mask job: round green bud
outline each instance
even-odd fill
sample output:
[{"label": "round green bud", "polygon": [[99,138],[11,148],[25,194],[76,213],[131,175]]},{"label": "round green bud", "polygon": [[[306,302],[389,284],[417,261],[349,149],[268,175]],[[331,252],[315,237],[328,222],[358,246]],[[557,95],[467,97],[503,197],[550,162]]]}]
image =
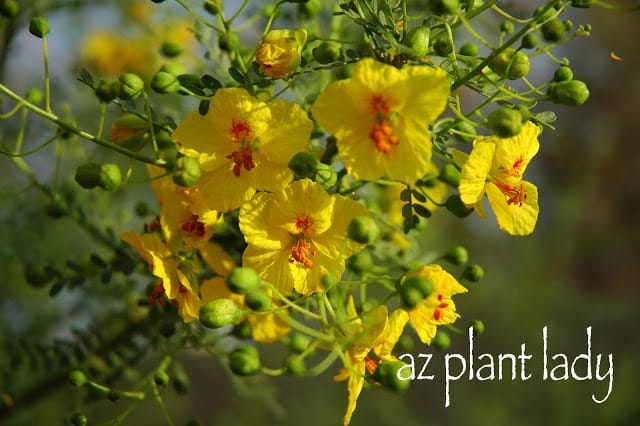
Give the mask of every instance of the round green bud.
[{"label": "round green bud", "polygon": [[572,7],[581,8],[589,8],[593,6],[596,2],[596,0],[571,0],[571,5]]},{"label": "round green bud", "polygon": [[449,249],[444,255],[444,259],[449,262],[455,265],[465,265],[468,261],[468,253],[466,249],[462,246],[456,246]]},{"label": "round green bud", "polygon": [[458,11],[459,5],[459,0],[429,0],[428,6],[432,12],[436,15],[440,15],[454,14]]},{"label": "round green bud", "polygon": [[297,152],[291,159],[288,164],[289,169],[293,171],[296,177],[300,179],[305,178],[311,178],[317,173],[317,169],[318,161],[316,157],[309,153],[305,152]]},{"label": "round green bud", "polygon": [[88,420],[86,416],[80,413],[74,413],[70,418],[69,420],[71,425],[76,426],[86,426],[88,422]]},{"label": "round green bud", "polygon": [[35,105],[39,105],[43,102],[44,98],[42,91],[38,88],[30,88],[27,92],[25,96],[26,100],[31,103]]},{"label": "round green bud", "polygon": [[135,206],[135,210],[136,216],[140,217],[144,217],[148,216],[152,214],[152,210],[148,203],[144,201],[138,201]]},{"label": "round green bud", "polygon": [[589,97],[589,90],[584,82],[577,80],[572,80],[568,81],[562,81],[557,83],[552,89],[550,93],[551,102],[558,104],[572,106],[580,106],[586,102]]},{"label": "round green bud", "polygon": [[245,294],[253,290],[257,289],[260,283],[260,278],[258,274],[254,269],[246,267],[237,267],[229,271],[231,272],[227,275],[226,282],[227,286],[233,293]]},{"label": "round green bud", "polygon": [[464,44],[460,47],[459,52],[462,55],[466,56],[475,57],[479,55],[480,51],[479,47],[477,44],[469,42]]},{"label": "round green bud", "polygon": [[312,55],[315,60],[321,64],[329,64],[343,59],[343,55],[342,50],[340,44],[333,42],[323,42],[312,49]]},{"label": "round green bud", "polygon": [[364,244],[369,244],[376,240],[380,232],[375,220],[369,216],[356,216],[350,222],[348,228],[348,237],[352,240]]},{"label": "round green bud", "polygon": [[179,186],[188,187],[196,185],[200,177],[201,173],[199,164],[196,159],[189,157],[181,157],[176,160],[175,169],[172,175],[172,179],[175,184]]},{"label": "round green bud", "polygon": [[476,264],[472,264],[466,266],[462,274],[462,278],[471,282],[477,282],[481,280],[484,276],[484,270],[480,265]]},{"label": "round green bud", "polygon": [[35,264],[29,264],[25,265],[24,270],[24,275],[26,282],[30,285],[35,288],[41,288],[45,286],[52,281],[54,277],[46,268],[46,264],[42,263],[37,263]]},{"label": "round green bud", "polygon": [[245,296],[245,302],[250,309],[254,310],[258,310],[265,309],[271,306],[271,299],[267,294],[260,290],[256,289],[247,293]]},{"label": "round green bud", "polygon": [[506,34],[510,34],[513,33],[514,29],[514,26],[512,22],[510,21],[503,21],[500,26],[500,31]]},{"label": "round green bud", "polygon": [[234,350],[229,356],[229,367],[234,374],[242,376],[246,376],[258,374],[261,370],[261,364],[258,350],[254,346],[244,345]]},{"label": "round green bud", "polygon": [[163,64],[159,70],[159,72],[163,72],[171,74],[177,77],[178,76],[188,73],[185,67],[182,63],[176,62],[169,62],[171,63],[167,63]]},{"label": "round green bud", "polygon": [[481,335],[485,332],[485,327],[483,322],[479,320],[472,320],[469,325],[473,330],[473,335],[476,336]]},{"label": "round green bud", "polygon": [[404,334],[400,336],[394,348],[397,353],[407,353],[411,351],[415,346],[415,341],[410,335]]},{"label": "round green bud", "polygon": [[315,175],[315,181],[321,185],[326,189],[333,187],[337,181],[337,175],[334,169],[330,166],[326,164],[318,162],[316,165],[317,171]]},{"label": "round green bud", "polygon": [[449,334],[443,331],[438,330],[435,335],[431,342],[431,345],[438,349],[445,350],[449,348],[451,344],[451,338]]},{"label": "round green bud", "polygon": [[459,183],[460,175],[460,170],[456,166],[451,163],[447,163],[440,169],[438,177],[439,180],[453,187],[457,187]]},{"label": "round green bud", "polygon": [[160,71],[153,75],[150,85],[152,89],[158,93],[165,94],[172,93],[177,91],[182,87],[176,75],[164,71]]},{"label": "round green bud", "polygon": [[405,41],[405,45],[410,48],[415,52],[415,57],[420,58],[426,56],[429,49],[430,29],[428,26],[422,26],[411,29],[408,33]]},{"label": "round green bud", "polygon": [[78,370],[74,370],[69,373],[69,375],[68,379],[72,386],[77,387],[81,387],[85,385],[88,381],[86,376],[82,371]]},{"label": "round green bud", "polygon": [[19,8],[18,3],[14,0],[0,0],[0,16],[8,18],[12,18],[16,16],[19,12]]},{"label": "round green bud", "polygon": [[419,290],[423,298],[429,297],[434,291],[434,286],[433,282],[430,278],[423,276],[415,275],[417,276],[412,276],[404,280],[403,287],[413,287]]},{"label": "round green bud", "polygon": [[300,357],[296,355],[291,355],[286,358],[285,364],[287,373],[293,376],[302,376],[306,371],[306,366],[305,359]]},{"label": "round green bud", "polygon": [[216,15],[221,11],[222,7],[222,1],[220,0],[205,0],[203,6],[204,9],[211,14],[215,16]]},{"label": "round green bud", "polygon": [[524,52],[510,48],[506,48],[490,61],[489,65],[490,69],[500,76],[512,80],[521,78],[527,75],[530,70],[530,66],[529,57]]},{"label": "round green bud", "polygon": [[109,103],[120,95],[120,86],[119,82],[112,80],[107,80],[101,79],[98,83],[94,88],[94,92],[99,101],[103,103]]},{"label": "round green bud", "polygon": [[51,29],[49,24],[46,18],[41,16],[36,16],[31,18],[29,28],[29,32],[33,35],[39,38],[43,38],[49,33]]},{"label": "round green bud", "polygon": [[452,45],[448,37],[444,36],[440,36],[435,41],[433,46],[435,53],[439,56],[445,57],[449,55],[453,50]]},{"label": "round green bud", "polygon": [[488,119],[487,126],[491,131],[495,135],[502,138],[508,138],[519,134],[522,128],[523,120],[522,114],[518,110],[502,107],[495,110],[489,114]]},{"label": "round green bud", "polygon": [[232,328],[232,333],[236,338],[241,339],[247,339],[251,337],[252,333],[251,325],[248,320],[244,320],[234,325],[233,330]]},{"label": "round green bud", "polygon": [[542,25],[541,30],[544,40],[550,42],[559,42],[566,31],[565,25],[559,20],[557,19],[553,19],[546,22]]},{"label": "round green bud", "polygon": [[467,208],[465,204],[461,201],[460,194],[453,194],[446,199],[445,205],[448,211],[452,212],[456,217],[463,218],[469,216],[474,210]]},{"label": "round green bud", "polygon": [[158,371],[154,376],[154,381],[156,385],[161,386],[165,386],[169,383],[170,379],[167,373],[163,371]]},{"label": "round green bud", "polygon": [[182,47],[177,43],[169,41],[166,41],[161,44],[160,51],[161,55],[167,58],[173,58],[179,56],[183,51]]},{"label": "round green bud", "polygon": [[234,32],[227,32],[220,35],[218,39],[218,45],[221,50],[226,52],[230,52],[236,50],[240,47],[240,40],[238,35]]},{"label": "round green bud", "polygon": [[346,266],[355,273],[360,274],[369,270],[373,267],[373,259],[371,254],[368,250],[363,250],[351,256],[347,259]]},{"label": "round green bud", "polygon": [[532,49],[536,47],[538,43],[538,39],[536,35],[532,33],[529,33],[523,37],[521,43],[521,47],[524,49]]},{"label": "round green bud", "polygon": [[557,82],[573,80],[573,72],[571,68],[567,66],[560,66],[554,73],[553,80]]},{"label": "round green bud", "polygon": [[475,138],[477,134],[476,128],[470,123],[466,121],[459,121],[454,127],[454,129],[466,134],[456,134],[456,136],[465,142],[472,142]]},{"label": "round green bud", "polygon": [[403,392],[407,390],[410,384],[411,369],[407,368],[404,362],[398,360],[396,361],[388,361],[382,362],[378,365],[374,374],[374,379],[379,382],[385,387],[398,392]]},{"label": "round green bud", "polygon": [[202,306],[199,312],[199,320],[206,328],[219,328],[235,322],[241,319],[242,315],[242,311],[232,299],[215,299]]},{"label": "round green bud", "polygon": [[400,296],[403,306],[408,309],[412,309],[417,305],[424,299],[424,295],[422,291],[418,287],[414,286],[407,285],[403,285],[400,290]]},{"label": "round green bud", "polygon": [[124,73],[119,78],[119,82],[120,86],[119,95],[120,98],[126,100],[134,100],[141,95],[144,89],[144,82],[137,74],[131,73]]},{"label": "round green bud", "polygon": [[83,165],[82,165],[76,170],[75,179],[80,186],[86,189],[91,189],[98,186],[106,190],[112,190],[120,186],[122,178],[120,170],[117,165],[109,163],[104,164],[94,163],[88,163]]},{"label": "round green bud", "polygon": [[311,339],[306,335],[299,333],[294,333],[291,337],[289,343],[289,347],[293,352],[298,353],[303,353],[308,347],[311,341]]},{"label": "round green bud", "polygon": [[565,29],[565,31],[570,31],[573,27],[573,22],[570,20],[563,20],[562,23]]},{"label": "round green bud", "polygon": [[529,121],[531,117],[531,113],[528,106],[524,104],[519,104],[515,106],[516,110],[520,112],[522,119],[523,124],[528,121]]}]

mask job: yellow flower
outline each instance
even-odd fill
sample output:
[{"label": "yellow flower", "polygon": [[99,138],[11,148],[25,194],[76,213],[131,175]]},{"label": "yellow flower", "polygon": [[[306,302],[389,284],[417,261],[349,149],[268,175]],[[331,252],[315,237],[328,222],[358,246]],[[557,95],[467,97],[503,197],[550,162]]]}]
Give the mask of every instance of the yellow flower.
[{"label": "yellow flower", "polygon": [[203,174],[198,183],[199,187],[215,189],[202,192],[202,197],[205,204],[218,211],[227,211],[235,208],[252,197],[256,190],[277,191],[282,190],[294,176],[287,163],[297,152],[306,150],[313,123],[298,105],[284,100],[277,100],[267,104],[258,100],[241,88],[225,88],[217,91],[211,100],[209,111],[204,117],[197,112],[190,113],[174,132],[173,137],[182,153],[198,160]]},{"label": "yellow flower", "polygon": [[269,31],[262,40],[256,51],[256,61],[259,65],[259,70],[261,74],[274,78],[283,78],[288,76],[296,70],[300,63],[301,59],[301,52],[307,39],[307,33],[305,29],[293,30],[280,29]]},{"label": "yellow flower", "polygon": [[394,321],[390,322],[390,333],[400,336],[404,327],[408,321],[416,331],[421,341],[428,345],[435,335],[437,326],[453,323],[460,316],[455,310],[455,305],[452,299],[453,295],[467,292],[466,288],[461,285],[456,279],[438,265],[426,265],[406,273],[404,280],[414,276],[422,276],[430,279],[433,284],[433,292],[413,307],[407,310],[403,309],[397,310],[392,314]]},{"label": "yellow flower", "polygon": [[149,77],[157,66],[158,60],[157,55],[148,48],[148,40],[137,37],[131,37],[127,38],[114,31],[100,31],[89,34],[83,44],[81,56],[81,61],[83,65],[103,76],[114,77],[126,72],[132,72],[144,77]]},{"label": "yellow flower", "polygon": [[446,73],[441,68],[432,69],[422,66],[407,66],[400,70],[367,57],[356,64],[351,78],[333,83],[321,93],[310,111],[322,126],[336,137],[339,153],[348,172],[356,179],[373,180],[384,176],[411,184],[431,169],[432,144],[428,125],[442,113],[447,102],[450,86]]},{"label": "yellow flower", "polygon": [[[477,138],[474,142],[473,148],[462,168],[459,186],[461,200],[469,207],[475,207],[479,215],[484,216],[481,204],[483,195],[486,194],[500,228],[511,235],[527,235],[534,231],[539,211],[537,186],[521,179],[528,164],[539,148],[538,136],[539,127],[528,120],[518,135],[510,138],[501,138],[494,136]],[[459,153],[457,162],[461,162]]]},{"label": "yellow flower", "polygon": [[330,195],[318,184],[306,179],[291,183],[286,189],[277,193],[259,193],[252,200],[241,207],[239,221],[241,230],[248,245],[243,255],[243,264],[258,271],[262,279],[271,282],[282,294],[289,294],[293,289],[302,294],[306,295],[321,290],[321,278],[324,274],[333,273],[337,279],[344,271],[344,259],[361,250],[364,246],[347,239],[347,230],[350,222],[354,217],[368,215],[366,208],[360,203],[339,195]]}]

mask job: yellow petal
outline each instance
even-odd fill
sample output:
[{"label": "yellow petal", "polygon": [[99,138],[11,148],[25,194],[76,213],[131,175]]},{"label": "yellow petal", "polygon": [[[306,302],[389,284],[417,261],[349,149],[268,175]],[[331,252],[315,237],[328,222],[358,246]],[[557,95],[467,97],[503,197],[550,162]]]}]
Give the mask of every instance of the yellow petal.
[{"label": "yellow petal", "polygon": [[349,424],[353,413],[356,407],[358,397],[362,390],[364,383],[365,362],[360,365],[354,365],[353,367],[358,374],[350,374],[347,385],[348,393],[347,409],[343,421],[344,426]]},{"label": "yellow petal", "polygon": [[467,205],[474,205],[480,201],[484,193],[485,184],[491,167],[495,150],[495,143],[482,138],[474,142],[474,146],[461,171],[459,186],[460,196],[463,203]]},{"label": "yellow petal", "polygon": [[537,137],[539,133],[539,127],[530,121],[527,121],[518,135],[510,138],[503,139],[495,137],[493,138],[496,144],[495,157],[492,167],[492,173],[496,178],[500,178],[498,174],[504,174],[507,176],[520,179],[532,157],[538,152],[539,144]]},{"label": "yellow petal", "polygon": [[229,161],[225,158],[226,152],[220,152],[211,149],[215,145],[216,131],[211,120],[194,111],[188,114],[175,130],[172,136],[176,143],[179,151],[186,156],[192,157],[197,159],[202,169],[207,170],[215,170]]},{"label": "yellow petal", "polygon": [[332,196],[334,201],[332,213],[330,220],[331,226],[324,232],[316,234],[313,238],[314,244],[318,251],[333,259],[337,260],[340,256],[343,244],[347,241],[346,246],[342,255],[346,258],[363,249],[366,246],[347,239],[348,227],[352,219],[358,216],[371,216],[365,206],[358,202],[339,195]]},{"label": "yellow petal", "polygon": [[434,121],[445,109],[450,91],[450,84],[446,72],[440,68],[430,68],[418,66],[408,66],[403,68],[401,72],[407,86],[410,94],[404,107],[402,114],[422,123],[428,124]]},{"label": "yellow petal", "polygon": [[[404,112],[402,112],[395,125],[392,124],[394,136],[398,137],[399,143],[396,145],[392,145],[390,152],[386,154],[380,153],[376,151],[376,153],[382,156],[385,173],[389,178],[411,184],[429,172],[432,167],[431,159],[432,153],[432,148],[431,135],[426,125],[417,121],[405,117]],[[368,142],[375,151],[374,142],[369,139]]]},{"label": "yellow petal", "polygon": [[313,129],[313,123],[308,117],[306,112],[297,104],[279,99],[268,104],[271,111],[271,121],[269,124],[269,131],[265,133],[261,139],[261,145],[260,152],[270,161],[288,168],[288,163],[297,152],[306,151],[312,129]]},{"label": "yellow petal", "polygon": [[389,317],[383,332],[378,339],[378,343],[373,348],[374,352],[381,360],[386,361],[394,358],[391,354],[394,346],[402,335],[406,324],[409,319],[408,313],[402,309],[398,309]]},{"label": "yellow petal", "polygon": [[539,212],[537,187],[529,182],[521,181],[526,194],[526,198],[520,206],[517,202],[509,205],[505,196],[495,184],[491,183],[487,185],[486,190],[490,205],[495,215],[500,229],[512,235],[527,235],[533,233]]},{"label": "yellow petal", "polygon": [[291,329],[287,323],[275,314],[270,314],[268,315],[248,315],[247,318],[251,326],[252,337],[256,341],[262,343],[274,343],[290,333]]}]

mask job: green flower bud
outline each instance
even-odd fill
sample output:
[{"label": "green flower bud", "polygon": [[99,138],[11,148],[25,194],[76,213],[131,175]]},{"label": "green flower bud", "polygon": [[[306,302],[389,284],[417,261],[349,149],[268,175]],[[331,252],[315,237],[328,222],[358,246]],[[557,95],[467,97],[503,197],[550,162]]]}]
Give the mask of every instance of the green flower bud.
[{"label": "green flower bud", "polygon": [[473,334],[474,336],[478,336],[483,334],[485,330],[485,327],[483,322],[479,320],[472,320],[468,326],[473,328]]},{"label": "green flower bud", "polygon": [[119,98],[126,100],[134,100],[141,95],[144,89],[144,81],[137,75],[133,73],[125,73],[119,77],[120,89]]},{"label": "green flower bud", "polygon": [[581,8],[589,8],[593,6],[596,2],[596,0],[571,0],[571,5],[572,7]]},{"label": "green flower bud", "polygon": [[446,199],[445,205],[448,211],[452,212],[456,217],[463,218],[469,216],[474,210],[467,208],[463,202],[461,201],[460,194],[453,194]]},{"label": "green flower bud", "polygon": [[399,339],[394,348],[397,353],[407,353],[411,351],[415,346],[415,340],[410,336],[404,333]]},{"label": "green flower bud", "polygon": [[491,112],[488,117],[488,121],[487,125],[491,132],[497,136],[503,138],[508,138],[519,134],[522,128],[523,120],[522,114],[518,111],[510,108],[502,107]]},{"label": "green flower bud", "polygon": [[54,276],[47,269],[46,264],[42,263],[38,263],[34,264],[28,264],[24,266],[24,275],[26,282],[30,285],[35,288],[41,288],[45,286],[53,280]]},{"label": "green flower bud", "polygon": [[222,1],[220,0],[205,0],[203,6],[204,9],[211,14],[215,16],[216,15],[222,10]]},{"label": "green flower bud", "polygon": [[308,347],[311,341],[311,339],[306,335],[299,333],[294,333],[291,337],[289,343],[289,347],[293,352],[298,353],[303,353]]},{"label": "green flower bud", "polygon": [[0,16],[8,18],[12,18],[16,16],[19,12],[19,8],[18,3],[14,0],[0,0]]},{"label": "green flower bud", "polygon": [[522,118],[522,122],[523,124],[530,120],[531,116],[531,113],[528,106],[524,104],[520,104],[516,105],[516,110],[520,112]]},{"label": "green flower bud", "polygon": [[80,413],[74,413],[70,418],[69,420],[72,426],[85,426],[88,424],[88,420],[86,416]]},{"label": "green flower bud", "polygon": [[27,92],[25,96],[26,100],[31,103],[35,105],[39,105],[43,102],[44,98],[42,91],[38,88],[30,88]]},{"label": "green flower bud", "polygon": [[49,33],[51,29],[49,24],[46,18],[41,16],[36,16],[31,18],[29,28],[29,32],[33,35],[39,38],[43,38]]},{"label": "green flower bud", "polygon": [[229,367],[234,374],[242,376],[246,376],[258,374],[261,370],[261,364],[258,350],[252,346],[246,345],[238,348],[229,355]]},{"label": "green flower bud", "polygon": [[446,163],[440,170],[438,177],[439,180],[453,187],[457,187],[459,183],[460,175],[460,170],[456,166],[451,163]]},{"label": "green flower bud", "polygon": [[317,171],[315,175],[315,181],[321,185],[326,189],[333,187],[337,181],[337,175],[334,169],[330,166],[326,164],[318,162],[316,165]]},{"label": "green flower bud", "polygon": [[265,309],[271,306],[271,300],[267,294],[260,290],[256,289],[247,293],[245,296],[245,302],[250,309],[254,310],[258,310]]},{"label": "green flower bud", "polygon": [[253,290],[257,289],[260,283],[260,278],[258,274],[254,269],[246,267],[236,267],[230,271],[226,279],[227,286],[233,293],[245,294]]},{"label": "green flower bud", "polygon": [[403,306],[408,309],[412,309],[417,305],[424,299],[424,295],[420,289],[415,286],[403,285],[400,290],[400,296]]},{"label": "green flower bud", "polygon": [[513,33],[514,29],[514,26],[512,22],[510,21],[503,21],[500,26],[500,31],[506,34],[510,34]]},{"label": "green flower bud", "polygon": [[163,72],[171,74],[177,77],[177,76],[182,75],[187,73],[187,71],[183,64],[182,64],[178,62],[172,62],[164,64],[163,64],[159,70],[159,72]]},{"label": "green flower bud", "polygon": [[154,381],[156,385],[161,386],[165,386],[169,383],[170,379],[167,373],[163,371],[158,371],[154,376]]},{"label": "green flower bud", "polygon": [[555,82],[568,81],[573,79],[573,72],[570,67],[566,66],[560,66],[554,73],[553,79]]},{"label": "green flower bud", "polygon": [[238,321],[242,316],[242,312],[235,302],[230,299],[216,299],[202,306],[199,312],[199,320],[205,327],[212,328],[219,328]]},{"label": "green flower bud", "polygon": [[135,206],[135,210],[136,216],[140,217],[144,217],[148,216],[152,214],[152,210],[148,203],[144,201],[138,201]]},{"label": "green flower bud", "polygon": [[521,78],[527,75],[530,70],[530,66],[529,57],[524,52],[511,48],[507,48],[490,61],[489,65],[490,69],[500,76],[513,80]]},{"label": "green flower bud", "polygon": [[443,331],[438,330],[435,335],[431,342],[431,345],[438,349],[445,350],[449,348],[451,343],[451,338],[449,334]]},{"label": "green flower bud", "polygon": [[340,44],[335,42],[323,42],[312,49],[312,56],[318,63],[323,64],[327,64],[342,60],[344,56],[343,55],[342,49]]},{"label": "green flower bud", "polygon": [[530,34],[525,35],[522,40],[521,43],[521,47],[524,49],[532,49],[536,47],[538,43],[538,39],[536,35],[532,33],[528,33]]},{"label": "green flower bud", "polygon": [[161,44],[160,51],[161,55],[168,58],[173,58],[179,56],[183,51],[182,47],[178,44],[170,41],[166,41]]},{"label": "green flower bud", "polygon": [[429,0],[428,6],[433,13],[440,16],[450,14],[454,14],[458,11],[459,5],[459,0]]},{"label": "green flower bud", "polygon": [[316,157],[309,153],[305,152],[297,152],[291,159],[288,164],[289,169],[293,171],[296,177],[300,179],[305,178],[311,178],[317,173],[317,169],[318,161]]},{"label": "green flower bud", "polygon": [[477,282],[481,280],[484,276],[484,270],[480,265],[476,264],[472,264],[466,266],[462,274],[462,278],[471,282]]},{"label": "green flower bud", "polygon": [[291,355],[286,358],[285,365],[288,373],[294,376],[302,376],[306,370],[306,366],[305,359],[300,357],[296,355]]},{"label": "green flower bud", "polygon": [[551,20],[546,22],[542,25],[541,30],[543,37],[545,41],[554,42],[560,41],[566,30],[565,26],[560,20],[556,19]]},{"label": "green flower bud", "polygon": [[251,337],[252,330],[249,321],[245,320],[235,325],[232,330],[232,334],[239,339],[247,339]]},{"label": "green flower bud", "polygon": [[466,121],[459,121],[454,127],[454,129],[469,135],[456,134],[456,136],[465,142],[472,142],[475,138],[477,134],[476,128],[470,123]]},{"label": "green flower bud", "polygon": [[87,382],[88,381],[86,376],[82,371],[78,370],[74,370],[70,372],[68,379],[72,386],[76,387],[80,387],[84,386]]},{"label": "green flower bud", "polygon": [[475,57],[479,55],[480,50],[477,44],[469,42],[464,44],[460,47],[459,52],[462,55],[473,57]]},{"label": "green flower bud", "polygon": [[399,361],[388,361],[382,362],[378,365],[374,374],[374,379],[379,382],[385,387],[398,392],[405,392],[408,388],[410,384],[410,368],[402,368],[406,366],[405,362]]},{"label": "green flower bud", "polygon": [[460,246],[455,246],[448,250],[444,255],[444,259],[449,262],[455,265],[463,265],[467,263],[468,259],[468,252],[464,247]]},{"label": "green flower bud", "polygon": [[415,57],[420,58],[426,56],[429,49],[430,29],[428,26],[420,26],[410,30],[406,37],[405,45],[410,48],[415,52]]},{"label": "green flower bud", "polygon": [[377,238],[380,232],[375,220],[369,216],[357,216],[350,221],[348,228],[348,237],[352,240],[364,244],[370,244]]},{"label": "green flower bud", "polygon": [[435,53],[439,56],[445,57],[449,55],[453,50],[452,45],[448,37],[444,36],[440,36],[435,41],[433,46]]},{"label": "green flower bud", "polygon": [[107,80],[101,79],[93,90],[97,98],[103,103],[109,103],[120,95],[120,86],[119,82],[112,80]]},{"label": "green flower bud", "polygon": [[423,276],[415,275],[417,276],[412,276],[404,280],[402,284],[403,288],[408,287],[412,287],[418,290],[421,294],[423,299],[430,296],[434,290],[434,286],[433,282],[430,278]]},{"label": "green flower bud", "polygon": [[586,102],[589,97],[589,91],[585,83],[578,80],[572,80],[568,81],[561,81],[556,84],[551,91],[550,96],[552,102],[558,104],[572,106],[580,106]]},{"label": "green flower bud", "polygon": [[150,84],[152,89],[158,93],[162,94],[166,94],[171,93],[178,91],[181,87],[180,83],[176,75],[161,71],[153,75],[152,79]]},{"label": "green flower bud", "polygon": [[79,185],[86,189],[91,189],[98,186],[105,190],[113,190],[120,186],[122,178],[120,170],[117,165],[109,163],[102,164],[96,163],[88,163],[83,165],[82,165],[76,170],[75,179]]},{"label": "green flower bud", "polygon": [[189,157],[179,157],[176,162],[175,169],[172,175],[172,179],[175,184],[179,186],[188,187],[196,185],[200,177],[201,173],[199,164],[196,159]]},{"label": "green flower bud", "polygon": [[238,49],[240,46],[240,40],[238,35],[234,32],[227,32],[220,35],[218,39],[218,45],[221,50],[227,52],[231,52]]},{"label": "green flower bud", "polygon": [[346,266],[355,273],[360,274],[369,270],[373,267],[373,259],[369,251],[363,250],[349,257],[346,262]]},{"label": "green flower bud", "polygon": [[573,22],[570,20],[563,20],[562,23],[565,29],[565,31],[570,31],[573,27]]}]

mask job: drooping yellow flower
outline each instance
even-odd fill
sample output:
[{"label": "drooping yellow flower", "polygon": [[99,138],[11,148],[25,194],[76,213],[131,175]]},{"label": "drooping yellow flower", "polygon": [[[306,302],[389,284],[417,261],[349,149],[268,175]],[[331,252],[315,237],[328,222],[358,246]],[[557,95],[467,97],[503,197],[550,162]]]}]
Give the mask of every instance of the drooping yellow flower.
[{"label": "drooping yellow flower", "polygon": [[423,66],[406,66],[401,70],[366,57],[356,64],[351,78],[333,83],[321,93],[311,110],[312,114],[325,129],[336,137],[339,153],[348,172],[356,179],[373,180],[385,176],[411,184],[430,170],[432,147],[428,125],[443,112],[449,95],[450,85],[445,71],[439,68],[433,69]]},{"label": "drooping yellow flower", "polygon": [[248,245],[243,255],[243,264],[256,270],[264,280],[269,281],[283,294],[289,294],[294,289],[298,292],[305,295],[321,290],[321,278],[324,274],[331,273],[338,279],[344,270],[344,260],[353,254],[363,249],[363,245],[347,239],[348,226],[353,217],[369,215],[366,208],[360,203],[339,195],[330,195],[317,183],[305,179],[291,183],[285,190],[275,193],[259,193],[252,200],[241,207],[239,216],[240,228]]},{"label": "drooping yellow flower", "polygon": [[477,138],[474,142],[473,148],[462,168],[459,186],[461,200],[469,207],[475,207],[479,215],[483,216],[482,203],[483,194],[486,194],[500,228],[511,235],[527,235],[533,232],[539,212],[537,187],[531,183],[522,180],[525,169],[539,148],[538,136],[539,127],[528,120],[518,135],[510,138],[501,138],[494,136]]},{"label": "drooping yellow flower", "polygon": [[261,74],[274,78],[283,78],[288,76],[294,72],[300,64],[302,50],[306,42],[307,36],[306,30],[302,29],[296,30],[279,29],[269,31],[262,40],[256,51],[256,61],[259,65],[259,70]]},{"label": "drooping yellow flower", "polygon": [[252,197],[256,190],[278,191],[284,188],[294,175],[287,165],[293,155],[306,149],[313,123],[299,105],[283,100],[276,100],[267,104],[258,100],[242,88],[225,88],[217,91],[211,100],[208,113],[203,117],[197,112],[190,113],[174,132],[173,137],[182,153],[198,160],[202,171],[198,186],[212,190],[202,191],[204,203],[219,211],[227,211],[235,208]]},{"label": "drooping yellow flower", "polygon": [[459,317],[452,299],[453,295],[467,292],[466,288],[459,283],[456,279],[438,265],[426,265],[408,272],[403,279],[415,276],[422,276],[430,279],[433,284],[433,292],[413,307],[407,310],[403,309],[396,310],[392,315],[394,321],[390,323],[390,333],[400,336],[404,327],[408,321],[416,331],[421,341],[428,345],[435,335],[437,326],[453,323]]}]

